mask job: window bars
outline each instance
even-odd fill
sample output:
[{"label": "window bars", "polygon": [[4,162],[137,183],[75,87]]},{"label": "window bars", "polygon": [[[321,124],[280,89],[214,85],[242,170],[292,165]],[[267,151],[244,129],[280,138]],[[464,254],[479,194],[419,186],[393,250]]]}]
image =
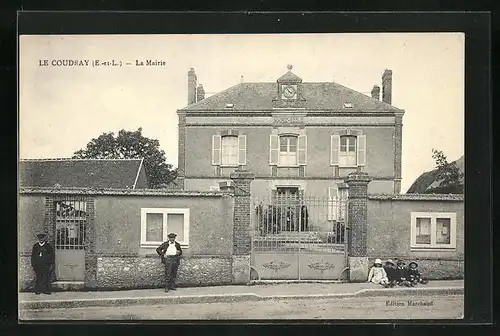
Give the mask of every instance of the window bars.
[{"label": "window bars", "polygon": [[84,250],[87,232],[87,204],[85,199],[72,199],[70,200],[59,200],[55,202],[55,217],[56,233],[55,248],[59,250]]}]

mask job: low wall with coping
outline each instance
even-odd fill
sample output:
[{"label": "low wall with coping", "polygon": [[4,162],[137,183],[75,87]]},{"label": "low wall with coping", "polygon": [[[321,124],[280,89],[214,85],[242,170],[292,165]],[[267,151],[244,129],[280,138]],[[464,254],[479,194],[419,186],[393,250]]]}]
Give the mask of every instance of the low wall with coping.
[{"label": "low wall with coping", "polygon": [[49,237],[54,237],[55,224],[54,203],[57,200],[85,197],[92,211],[88,213],[87,236],[85,254],[85,289],[115,289],[154,288],[164,286],[164,267],[155,251],[156,246],[141,246],[141,208],[162,209],[189,209],[189,241],[182,245],[183,255],[178,272],[178,281],[179,286],[225,285],[233,282],[233,228],[234,196],[228,192],[207,192],[159,190],[115,190],[67,189],[63,190],[51,189],[25,189],[21,190],[20,238],[19,283],[21,291],[32,289],[34,282],[34,274],[30,264],[31,247],[36,241],[36,233],[43,231],[49,233]]},{"label": "low wall with coping", "polygon": [[[367,239],[367,252],[370,265],[377,257],[383,260],[399,258],[408,262],[412,260],[416,261],[422,274],[430,279],[463,279],[464,273],[464,233],[465,229],[464,206],[464,195],[447,194],[443,195],[433,194],[404,194],[400,195],[369,195],[367,207],[368,212]],[[455,229],[455,246],[451,248],[417,248],[411,244],[412,227],[411,214],[415,212],[436,214],[443,213],[452,213],[456,215]]]}]

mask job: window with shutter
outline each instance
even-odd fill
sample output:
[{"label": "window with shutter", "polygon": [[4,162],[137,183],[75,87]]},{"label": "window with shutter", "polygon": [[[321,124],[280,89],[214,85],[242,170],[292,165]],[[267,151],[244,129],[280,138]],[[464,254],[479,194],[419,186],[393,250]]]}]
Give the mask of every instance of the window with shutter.
[{"label": "window with shutter", "polygon": [[239,148],[238,155],[239,153],[238,160],[238,164],[241,165],[246,165],[246,147],[247,149],[246,142],[246,135],[240,135],[238,138],[238,150]]},{"label": "window with shutter", "polygon": [[338,207],[339,197],[339,191],[337,186],[333,187],[329,187],[328,190],[328,220],[337,220],[339,216],[338,217],[338,213],[339,205]]},{"label": "window with shutter", "polygon": [[357,151],[357,165],[360,166],[365,166],[366,164],[366,135],[359,135],[357,138],[358,142]]},{"label": "window with shutter", "polygon": [[279,159],[280,146],[279,141],[279,136],[276,134],[271,134],[270,137],[269,158],[269,164],[272,165],[278,165]]},{"label": "window with shutter", "polygon": [[340,144],[340,136],[338,135],[331,135],[331,157],[330,164],[334,166],[338,166],[339,164]]},{"label": "window with shutter", "polygon": [[307,136],[305,135],[300,135],[298,138],[298,159],[297,161],[298,165],[306,165],[307,163]]},{"label": "window with shutter", "polygon": [[220,165],[221,163],[221,136],[219,135],[213,135],[212,138],[212,165]]},{"label": "window with shutter", "polygon": [[239,138],[236,136],[223,136],[221,143],[221,153],[222,151],[221,158],[222,158],[221,165],[224,166],[234,166],[238,165],[239,157]]},{"label": "window with shutter", "polygon": [[357,136],[340,136],[339,157],[339,166],[344,167],[355,167],[357,164]]}]

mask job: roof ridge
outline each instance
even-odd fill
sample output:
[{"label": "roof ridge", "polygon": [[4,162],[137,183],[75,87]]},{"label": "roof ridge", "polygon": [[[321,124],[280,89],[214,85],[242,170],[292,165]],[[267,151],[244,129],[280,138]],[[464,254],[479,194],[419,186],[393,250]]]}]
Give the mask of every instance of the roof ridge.
[{"label": "roof ridge", "polygon": [[73,158],[43,158],[41,159],[22,159],[18,160],[21,162],[32,161],[140,161],[144,159],[142,158],[122,158],[112,159],[102,158],[104,159],[92,158],[79,159]]}]

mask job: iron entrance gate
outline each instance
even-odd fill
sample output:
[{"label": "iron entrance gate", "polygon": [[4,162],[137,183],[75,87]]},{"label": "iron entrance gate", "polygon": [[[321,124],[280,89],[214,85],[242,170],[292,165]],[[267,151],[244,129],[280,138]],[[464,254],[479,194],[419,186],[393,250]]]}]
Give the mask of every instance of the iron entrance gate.
[{"label": "iron entrance gate", "polygon": [[274,197],[261,199],[252,199],[252,266],[257,272],[260,279],[327,280],[342,280],[348,278],[345,269],[347,262],[347,250],[346,246],[347,234],[347,190],[340,191],[335,197],[323,198],[301,196],[299,192],[291,190],[278,191]]},{"label": "iron entrance gate", "polygon": [[86,200],[70,200],[56,201],[55,206],[56,213],[55,220],[56,231],[55,240],[55,271],[57,280],[68,281],[83,281],[85,272],[85,245],[87,233],[87,221]]}]

